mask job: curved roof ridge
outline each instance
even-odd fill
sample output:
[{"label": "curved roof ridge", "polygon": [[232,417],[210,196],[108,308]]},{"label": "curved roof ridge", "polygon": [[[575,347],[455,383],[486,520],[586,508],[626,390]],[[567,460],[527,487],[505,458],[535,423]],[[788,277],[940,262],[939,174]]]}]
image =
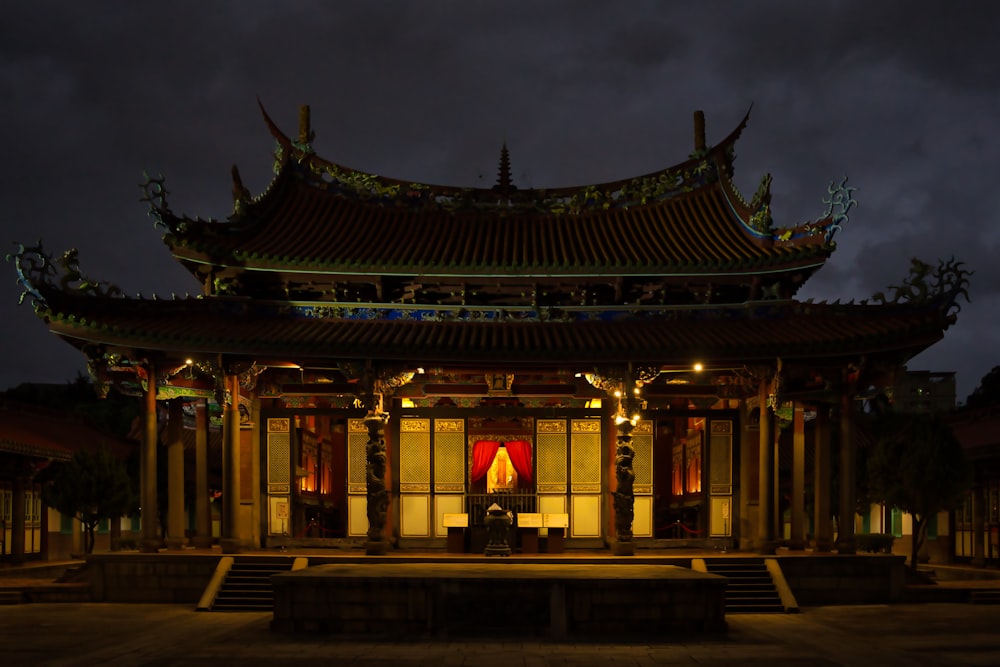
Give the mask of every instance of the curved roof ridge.
[{"label": "curved roof ridge", "polygon": [[[621,193],[620,199],[639,182],[658,181],[661,186],[659,196],[687,191],[709,184],[703,179],[706,166],[713,161],[723,166],[729,176],[732,171],[732,148],[749,121],[751,107],[747,111],[739,124],[721,141],[700,151],[696,150],[688,159],[650,172],[615,180],[564,186],[519,189],[516,194],[522,197],[531,196],[551,199],[569,198],[580,193],[588,193],[584,200],[593,200],[598,204],[608,200],[613,193]],[[292,156],[293,161],[305,165],[317,177],[344,179],[346,185],[355,185],[381,195],[391,193],[395,196],[405,187],[411,196],[428,189],[438,197],[471,195],[478,199],[506,199],[492,187],[459,186],[383,176],[326,159],[318,155],[309,143],[301,140],[306,136],[313,138],[309,127],[300,127],[300,141],[294,140],[283,131],[267,112],[259,98],[258,103],[266,125],[282,151],[279,161]],[[674,178],[674,184],[664,181],[665,176]]]},{"label": "curved roof ridge", "polygon": [[[681,281],[683,275],[726,276],[729,283],[743,280],[732,276],[766,273],[769,287],[789,272],[805,272],[802,279],[822,265],[832,248],[822,233],[779,238],[770,227],[768,177],[751,204],[765,213],[765,233],[753,233],[749,225],[755,222],[731,181],[734,145],[749,122],[749,109],[735,128],[720,142],[708,147],[703,140],[703,114],[696,112],[694,151],[678,166],[644,176],[594,186],[554,189],[449,188],[383,178],[364,172],[355,172],[317,156],[311,146],[313,135],[306,110],[301,114],[298,140],[284,133],[261,106],[262,116],[277,144],[275,174],[263,193],[251,198],[234,171],[235,212],[222,225],[167,218],[169,233],[163,238],[175,256],[192,270],[210,265],[240,271],[315,273],[326,276],[431,274],[438,276],[479,275],[526,276],[658,275]],[[154,181],[147,198],[154,201],[163,194],[162,184]]]}]

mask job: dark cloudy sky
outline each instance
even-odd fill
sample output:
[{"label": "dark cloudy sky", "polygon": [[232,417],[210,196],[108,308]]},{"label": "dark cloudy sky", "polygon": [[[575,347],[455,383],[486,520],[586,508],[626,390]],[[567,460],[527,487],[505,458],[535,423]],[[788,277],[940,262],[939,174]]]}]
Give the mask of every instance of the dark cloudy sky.
[{"label": "dark cloudy sky", "polygon": [[[960,401],[1000,359],[1000,221],[996,202],[1000,181],[1000,3],[916,1],[564,1],[256,2],[7,2],[0,30],[0,213],[4,254],[40,238],[52,254],[77,246],[83,274],[144,294],[197,291],[195,281],[170,258],[139,197],[143,170],[164,174],[174,211],[222,219],[231,212],[230,164],[238,164],[247,186],[256,194],[270,182],[273,144],[258,113],[257,96],[288,134],[296,132],[298,105],[310,104],[317,152],[341,164],[391,177],[457,185],[493,185],[501,142],[508,143],[516,185],[527,187],[572,185],[634,176],[681,162],[693,148],[692,112],[705,110],[709,144],[724,138],[753,104],[750,123],[737,147],[736,181],[749,198],[764,173],[774,174],[772,208],[776,226],[789,226],[822,216],[828,183],[848,176],[859,204],[837,237],[838,251],[798,297],[861,299],[905,278],[913,256],[932,263],[955,256],[973,271],[969,302],[942,342],[913,360],[910,369],[957,371]],[[49,334],[27,305],[19,306],[14,265],[4,262],[0,309],[4,329],[0,389],[26,381],[64,382],[83,368],[82,356]]]}]

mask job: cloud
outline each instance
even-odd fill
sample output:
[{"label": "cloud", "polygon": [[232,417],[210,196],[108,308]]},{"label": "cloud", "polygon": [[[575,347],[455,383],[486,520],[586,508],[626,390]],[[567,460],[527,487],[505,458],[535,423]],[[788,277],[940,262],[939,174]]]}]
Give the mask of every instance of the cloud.
[{"label": "cloud", "polygon": [[[766,172],[774,175],[772,208],[777,225],[791,225],[822,216],[828,184],[848,176],[858,201],[832,260],[806,286],[800,297],[862,299],[906,277],[911,256],[932,262],[954,256],[974,270],[972,298],[943,342],[917,360],[960,371],[960,397],[997,362],[994,353],[1000,226],[991,200],[1000,166],[1000,67],[993,33],[1000,20],[1000,5],[980,2],[974,11],[927,2],[845,0],[671,3],[647,0],[618,5],[597,0],[497,4],[493,2],[222,2],[128,3],[104,6],[41,0],[7,7],[0,29],[0,112],[4,159],[0,180],[0,221],[9,241],[44,241],[52,252],[78,246],[83,272],[144,294],[194,290],[193,280],[171,260],[139,199],[143,169],[165,175],[174,210],[223,219],[231,210],[229,168],[237,163],[247,187],[258,193],[270,182],[273,146],[255,107],[258,96],[285,131],[295,132],[298,105],[311,104],[318,152],[346,165],[392,177],[458,185],[492,185],[502,142],[510,148],[515,182],[525,188],[615,180],[656,170],[684,159],[693,147],[691,112],[705,109],[709,142],[725,137],[753,103],[750,124],[737,147],[736,181],[749,195]],[[18,292],[12,276],[0,296],[13,339],[0,371],[0,386],[64,373],[78,355],[63,343],[48,338],[27,307],[16,307]]]}]

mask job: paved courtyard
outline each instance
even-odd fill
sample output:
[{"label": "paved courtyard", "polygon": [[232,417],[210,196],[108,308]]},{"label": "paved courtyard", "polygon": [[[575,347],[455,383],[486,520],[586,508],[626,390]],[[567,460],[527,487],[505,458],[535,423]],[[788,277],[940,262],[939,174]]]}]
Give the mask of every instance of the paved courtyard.
[{"label": "paved courtyard", "polygon": [[0,665],[146,665],[162,667],[198,664],[273,666],[320,659],[326,664],[390,667],[425,666],[496,667],[706,665],[858,666],[883,665],[1000,665],[1000,606],[946,603],[807,607],[801,613],[781,615],[729,615],[729,631],[723,636],[692,639],[684,637],[650,638],[640,643],[519,641],[509,637],[502,639],[400,642],[321,636],[285,636],[269,631],[270,613],[218,613],[193,611],[192,605],[61,603],[0,606]]}]

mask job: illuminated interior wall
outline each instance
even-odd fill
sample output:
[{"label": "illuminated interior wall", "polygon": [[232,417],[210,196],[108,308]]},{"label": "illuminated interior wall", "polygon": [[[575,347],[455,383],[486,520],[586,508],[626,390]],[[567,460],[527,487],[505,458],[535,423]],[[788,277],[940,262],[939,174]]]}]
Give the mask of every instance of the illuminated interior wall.
[{"label": "illuminated interior wall", "polygon": [[400,529],[400,537],[429,537],[431,533],[430,511],[431,507],[431,420],[427,418],[418,418],[408,417],[400,420],[399,449]]},{"label": "illuminated interior wall", "polygon": [[434,531],[436,536],[443,537],[447,536],[447,529],[444,525],[444,514],[464,514],[464,501],[466,473],[465,446],[465,419],[434,419],[433,461]]},{"label": "illuminated interior wall", "polygon": [[[566,419],[541,419],[536,422],[536,488],[538,496],[538,512],[544,514],[560,514],[567,513],[568,470],[567,464],[568,432]],[[543,528],[538,531],[542,535],[547,535],[547,530]]]},{"label": "illuminated interior wall", "polygon": [[654,468],[653,453],[653,422],[649,420],[640,420],[632,431],[632,444],[634,451],[633,467],[634,477],[633,489],[634,495],[632,536],[639,537],[652,537],[654,528],[653,491],[653,472]]},{"label": "illuminated interior wall", "polygon": [[570,498],[569,537],[600,537],[602,522],[601,518],[602,468],[601,462],[602,432],[600,419],[572,419],[571,424],[570,463]]},{"label": "illuminated interior wall", "polygon": [[733,501],[733,422],[729,420],[711,420],[708,444],[708,455],[709,465],[708,478],[710,499],[709,516],[709,534],[713,537],[727,537],[732,535]]},{"label": "illuminated interior wall", "polygon": [[291,429],[290,418],[268,418],[266,426],[266,486],[268,498],[267,504],[268,520],[268,535],[289,535],[291,530],[290,520],[291,514]]},{"label": "illuminated interior wall", "polygon": [[349,537],[366,536],[368,529],[367,506],[367,484],[366,480],[367,466],[367,452],[368,432],[362,419],[349,419],[347,444],[348,458],[347,464],[348,470],[348,526],[347,533]]}]

